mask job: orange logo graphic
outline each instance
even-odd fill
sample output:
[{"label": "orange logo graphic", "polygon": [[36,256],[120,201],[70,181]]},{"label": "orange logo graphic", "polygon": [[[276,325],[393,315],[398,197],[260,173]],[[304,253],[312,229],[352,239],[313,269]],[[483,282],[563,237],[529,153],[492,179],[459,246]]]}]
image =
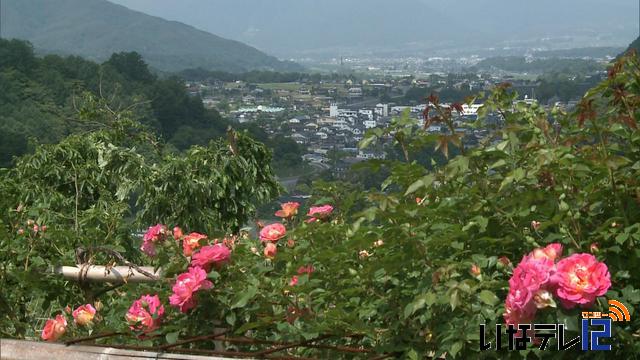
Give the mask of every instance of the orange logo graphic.
[{"label": "orange logo graphic", "polygon": [[614,321],[630,321],[630,314],[626,306],[620,302],[616,300],[609,300],[608,302],[610,306],[608,314],[603,314],[603,316],[608,316]]},{"label": "orange logo graphic", "polygon": [[597,319],[605,317],[610,317],[614,322],[621,321],[630,321],[630,314],[627,307],[622,303],[616,300],[609,300],[608,302],[610,306],[609,309],[609,313],[593,312],[582,312],[582,318],[589,319]]}]

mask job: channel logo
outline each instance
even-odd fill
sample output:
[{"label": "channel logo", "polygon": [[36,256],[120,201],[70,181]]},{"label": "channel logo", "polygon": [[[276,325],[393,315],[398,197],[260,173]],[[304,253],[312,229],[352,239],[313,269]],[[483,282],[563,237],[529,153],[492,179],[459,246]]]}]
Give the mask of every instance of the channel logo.
[{"label": "channel logo", "polygon": [[[580,335],[572,339],[567,338],[565,334],[565,324],[560,323],[554,324],[520,324],[516,326],[509,324],[506,329],[507,341],[503,346],[502,331],[502,324],[496,324],[495,342],[488,342],[485,333],[485,324],[480,324],[480,350],[484,351],[489,349],[502,350],[504,345],[511,351],[518,351],[525,350],[531,344],[537,344],[540,351],[554,348],[560,351],[565,351],[575,347],[585,351],[611,351],[612,326],[613,322],[626,322],[631,320],[630,312],[624,304],[617,300],[608,300],[609,307],[608,312],[594,312],[586,311],[582,312]],[[555,339],[556,346],[550,346],[551,339]]]},{"label": "channel logo", "polygon": [[605,315],[610,317],[614,322],[621,321],[630,321],[630,314],[628,309],[625,305],[620,302],[616,300],[609,300],[608,302],[610,306],[609,309],[609,313]]}]

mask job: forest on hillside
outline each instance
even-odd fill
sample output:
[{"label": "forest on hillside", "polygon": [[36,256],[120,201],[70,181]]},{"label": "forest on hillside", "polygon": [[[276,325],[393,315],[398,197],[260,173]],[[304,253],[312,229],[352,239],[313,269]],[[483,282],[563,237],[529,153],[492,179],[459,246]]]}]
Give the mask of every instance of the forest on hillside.
[{"label": "forest on hillside", "polygon": [[[25,41],[0,39],[0,105],[3,110],[0,114],[0,167],[10,167],[13,158],[33,151],[37,144],[54,144],[69,135],[94,130],[105,125],[83,120],[78,115],[87,101],[105,100],[112,111],[129,110],[134,118],[161,138],[168,152],[181,152],[193,145],[203,145],[224,135],[226,130],[231,124],[214,109],[205,109],[199,96],[190,96],[186,91],[184,81],[177,76],[159,77],[153,74],[140,55],[134,52],[114,53],[108,60],[100,64],[75,56],[64,57],[56,55],[36,56],[32,46]],[[273,139],[257,127],[246,127],[253,137],[267,144],[276,151],[275,158],[287,160],[275,164],[277,168],[288,168],[300,166],[303,149],[291,140],[279,138]],[[245,128],[236,126],[240,131]]]}]

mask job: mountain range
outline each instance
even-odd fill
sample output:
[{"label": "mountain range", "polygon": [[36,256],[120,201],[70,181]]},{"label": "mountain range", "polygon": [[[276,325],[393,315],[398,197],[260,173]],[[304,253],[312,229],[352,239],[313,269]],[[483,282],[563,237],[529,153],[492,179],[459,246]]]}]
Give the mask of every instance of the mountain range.
[{"label": "mountain range", "polygon": [[395,0],[120,0],[111,0],[131,8],[169,19],[182,21],[202,29],[250,44],[260,49],[282,56],[302,57],[319,53],[342,54],[405,50],[416,50],[523,47],[549,49],[595,46],[625,46],[638,35],[638,2],[629,0]]},{"label": "mountain range", "polygon": [[152,67],[164,71],[177,71],[189,68],[203,68],[209,70],[220,70],[238,72],[258,69],[283,71],[300,70],[300,66],[294,63],[277,59],[239,41],[227,39],[182,23],[148,15],[105,0],[1,0],[0,34],[5,38],[17,38],[30,41],[38,52],[79,55],[97,61],[105,61],[113,52],[128,51],[138,51]]}]

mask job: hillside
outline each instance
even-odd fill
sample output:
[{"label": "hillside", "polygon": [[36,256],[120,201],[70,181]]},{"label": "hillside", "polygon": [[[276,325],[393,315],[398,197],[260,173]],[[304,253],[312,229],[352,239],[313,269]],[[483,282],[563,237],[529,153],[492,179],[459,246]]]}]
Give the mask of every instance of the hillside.
[{"label": "hillside", "polygon": [[256,69],[285,70],[300,70],[297,64],[281,61],[241,42],[226,39],[181,23],[147,15],[104,0],[6,0],[2,3],[2,37],[7,38],[18,38],[30,41],[39,52],[79,55],[97,61],[105,61],[113,52],[128,51],[135,51],[141,54],[152,67],[165,71],[177,71],[189,68],[201,67],[206,69],[231,71],[236,72]]},{"label": "hillside", "polygon": [[630,51],[634,50],[638,53],[640,53],[640,37],[638,37],[632,42],[624,52],[619,55],[620,56]]}]

